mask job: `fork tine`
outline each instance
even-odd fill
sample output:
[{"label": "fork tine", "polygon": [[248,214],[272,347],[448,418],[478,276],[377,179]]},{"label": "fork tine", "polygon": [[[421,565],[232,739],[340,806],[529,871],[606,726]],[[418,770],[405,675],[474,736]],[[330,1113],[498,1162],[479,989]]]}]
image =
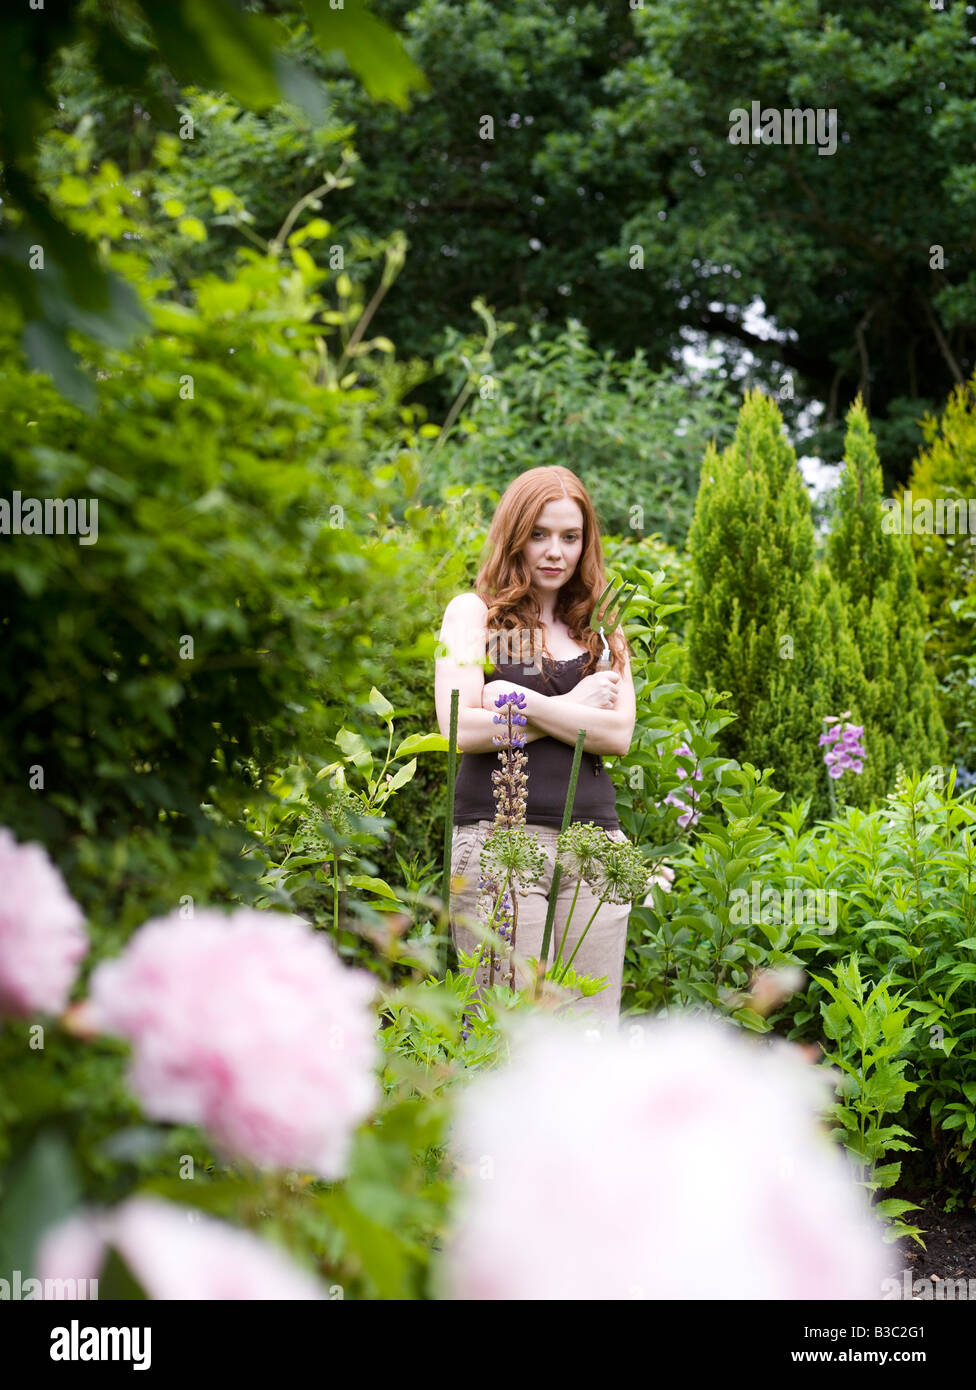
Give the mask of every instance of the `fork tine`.
[{"label": "fork tine", "polygon": [[[622,585],[616,596],[616,601],[619,605],[614,612],[612,621],[609,627],[604,627],[605,632],[611,632],[620,625],[626,608],[637,593],[637,585]],[[626,597],[623,596],[626,590]]]},{"label": "fork tine", "polygon": [[599,598],[591,615],[590,625],[594,630],[599,631],[601,624],[599,617],[601,611],[614,586],[613,581],[609,581]]},{"label": "fork tine", "polygon": [[606,606],[602,619],[599,615],[607,597],[615,587],[612,580],[600,596],[591,618],[591,626],[598,631],[602,628],[605,633],[612,632],[619,624],[626,608],[637,592],[637,587],[623,582],[616,589]]},{"label": "fork tine", "polygon": [[597,601],[591,620],[596,627],[600,626],[596,621],[598,615],[603,607],[604,603],[614,586],[613,581],[609,581],[605,588]]}]

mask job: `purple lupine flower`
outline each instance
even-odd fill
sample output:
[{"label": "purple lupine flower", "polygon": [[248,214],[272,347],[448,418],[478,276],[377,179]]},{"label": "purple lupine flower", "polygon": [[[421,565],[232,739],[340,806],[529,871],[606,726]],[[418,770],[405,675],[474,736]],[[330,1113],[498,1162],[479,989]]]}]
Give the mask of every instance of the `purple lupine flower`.
[{"label": "purple lupine flower", "polygon": [[[516,691],[509,694],[501,694],[494,702],[495,706],[500,709],[511,706],[505,713],[493,716],[493,722],[508,725],[525,726],[529,720],[524,714],[516,712],[525,708],[526,701],[524,696]],[[513,730],[510,739],[493,736],[492,741],[496,746],[525,747],[525,739]]]},{"label": "purple lupine flower", "polygon": [[498,905],[494,920],[494,930],[510,945],[513,922],[513,910],[510,895],[507,889],[502,893],[502,885],[493,874],[479,878],[479,892],[490,900],[489,919],[497,903]]},{"label": "purple lupine flower", "polygon": [[[506,725],[506,737],[493,737],[492,741],[497,747],[501,768],[492,773],[493,794],[496,804],[494,829],[511,830],[525,825],[527,804],[527,757],[524,751],[525,737],[519,730],[528,723],[527,717],[518,711],[526,708],[526,696],[514,691],[497,697],[494,704],[505,713],[493,716],[493,722]],[[517,910],[513,892],[508,891],[509,885],[490,875],[481,879],[478,909],[486,922],[494,920],[495,929],[507,945],[512,956],[509,981],[514,990],[515,984],[514,949],[515,945]],[[491,949],[489,985],[493,984],[495,965],[495,951]]]},{"label": "purple lupine flower", "polygon": [[519,712],[519,707],[524,708],[526,703],[524,696],[515,691],[498,697],[493,703],[505,712],[494,716],[492,721],[507,728],[504,736],[491,738],[502,764],[501,769],[492,774],[496,804],[496,826],[517,824],[525,822],[527,774],[526,770],[525,737],[520,731],[528,722],[527,716]]},{"label": "purple lupine flower", "polygon": [[[492,742],[497,746],[525,747],[525,737],[513,730],[510,739],[492,736]],[[493,722],[500,724],[508,724],[510,719],[511,725],[525,726],[528,721],[526,716],[514,712],[510,715],[499,715],[493,716]]]}]

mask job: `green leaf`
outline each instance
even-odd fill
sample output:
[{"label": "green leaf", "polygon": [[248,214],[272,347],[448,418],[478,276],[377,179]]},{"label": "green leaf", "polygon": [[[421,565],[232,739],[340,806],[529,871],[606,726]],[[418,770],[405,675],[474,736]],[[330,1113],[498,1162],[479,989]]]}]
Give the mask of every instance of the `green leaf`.
[{"label": "green leaf", "polygon": [[208,190],[216,212],[220,214],[227,212],[229,208],[237,206],[240,201],[238,195],[231,190],[221,185],[214,185]]},{"label": "green leaf", "polygon": [[873,1177],[878,1186],[882,1188],[890,1187],[898,1180],[901,1170],[901,1160],[878,1166],[873,1170]]},{"label": "green leaf", "polygon": [[88,377],[79,369],[77,357],[67,344],[62,334],[48,323],[35,320],[26,324],[23,331],[23,347],[31,367],[50,375],[59,392],[86,411],[90,411],[94,408],[95,396],[94,388]]},{"label": "green leaf", "polygon": [[255,110],[263,110],[277,102],[281,96],[272,64],[278,27],[267,17],[251,14],[237,9],[226,0],[210,0],[206,3],[173,4],[173,0],[142,0],[142,9],[148,18],[161,53],[166,63],[183,85],[193,84],[228,93],[243,105]]},{"label": "green leaf", "polygon": [[369,1218],[353,1204],[347,1192],[341,1186],[320,1199],[320,1204],[326,1215],[344,1234],[350,1250],[361,1264],[364,1274],[375,1287],[377,1296],[382,1299],[406,1299],[410,1297],[409,1278],[409,1252],[396,1233]]},{"label": "green leaf", "polygon": [[941,1128],[946,1130],[962,1128],[967,1122],[967,1114],[957,1112],[940,1121]]},{"label": "green leaf", "polygon": [[388,785],[391,792],[397,790],[408,783],[414,777],[417,767],[417,760],[414,758],[398,770]]},{"label": "green leaf", "polygon": [[373,761],[372,755],[362,736],[352,731],[341,728],[333,741],[341,748],[347,759],[351,761],[357,769],[372,769]]},{"label": "green leaf", "polygon": [[342,9],[333,9],[328,0],[304,0],[315,38],[323,50],[341,49],[350,67],[362,81],[370,96],[377,100],[389,100],[402,109],[408,106],[408,91],[428,91],[427,80],[409,57],[395,31],[371,14],[362,0],[346,0]]},{"label": "green leaf", "polygon": [[406,737],[399,745],[394,755],[396,759],[409,754],[432,751],[447,752],[449,740],[443,735],[430,733],[431,734],[412,734]]},{"label": "green leaf", "polygon": [[25,1274],[34,1271],[37,1246],[43,1233],[70,1215],[80,1202],[81,1192],[75,1162],[67,1143],[61,1134],[51,1132],[40,1135],[6,1175],[3,1200],[0,1204],[0,1275],[9,1278],[7,1271],[19,1269]]},{"label": "green leaf", "polygon": [[750,861],[743,858],[736,858],[729,861],[725,868],[726,877],[730,886],[734,887],[741,876],[750,866]]},{"label": "green leaf", "polygon": [[320,277],[325,273],[320,271],[310,254],[300,246],[295,246],[291,248],[291,257],[295,265],[307,283],[315,282],[316,276]]},{"label": "green leaf", "polygon": [[345,881],[348,886],[368,890],[398,902],[396,894],[384,880],[366,875],[351,875]]},{"label": "green leaf", "polygon": [[720,1002],[718,992],[714,986],[707,982],[703,981],[688,980],[685,984],[685,989],[697,995],[713,1005],[718,1006]]},{"label": "green leaf", "polygon": [[744,1006],[734,1011],[732,1016],[745,1027],[751,1031],[762,1033],[771,1031],[771,1026],[763,1015],[748,1006]]},{"label": "green leaf", "polygon": [[677,928],[686,927],[700,933],[705,929],[707,924],[701,917],[690,913],[683,913],[668,919],[669,925],[673,928]]},{"label": "green leaf", "polygon": [[180,232],[197,242],[204,242],[207,238],[206,227],[200,219],[194,216],[180,217],[177,225]]},{"label": "green leaf", "polygon": [[113,1246],[109,1246],[107,1258],[98,1278],[98,1294],[100,1300],[147,1300],[147,1294],[118,1250]]},{"label": "green leaf", "polygon": [[57,197],[70,206],[87,206],[92,196],[92,191],[89,185],[82,179],[75,175],[69,175],[60,181],[56,189]]},{"label": "green leaf", "polygon": [[382,718],[388,722],[394,711],[394,707],[380,692],[375,686],[371,688],[368,701],[370,707]]},{"label": "green leaf", "polygon": [[889,1198],[875,1204],[874,1209],[885,1217],[897,1217],[910,1210],[921,1209],[920,1204],[900,1199]]}]

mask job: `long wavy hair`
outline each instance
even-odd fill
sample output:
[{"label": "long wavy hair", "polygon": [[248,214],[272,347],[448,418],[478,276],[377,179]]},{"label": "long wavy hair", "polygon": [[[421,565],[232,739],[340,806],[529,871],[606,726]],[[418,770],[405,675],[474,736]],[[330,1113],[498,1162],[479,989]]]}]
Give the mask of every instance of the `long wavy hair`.
[{"label": "long wavy hair", "polygon": [[[547,502],[566,499],[577,503],[583,515],[581,555],[571,579],[557,591],[554,616],[565,623],[572,639],[591,653],[582,671],[585,676],[595,671],[604,647],[599,634],[590,627],[590,618],[606,585],[599,528],[591,498],[581,480],[567,467],[556,465],[531,468],[509,483],[495,510],[486,541],[487,556],[476,577],[475,590],[488,607],[488,630],[542,630],[541,610],[532,592],[530,575],[522,552]],[[619,628],[606,637],[611,651],[612,669],[621,672],[629,645]],[[547,685],[550,679],[544,665],[540,668]],[[543,655],[552,658],[543,640]]]}]

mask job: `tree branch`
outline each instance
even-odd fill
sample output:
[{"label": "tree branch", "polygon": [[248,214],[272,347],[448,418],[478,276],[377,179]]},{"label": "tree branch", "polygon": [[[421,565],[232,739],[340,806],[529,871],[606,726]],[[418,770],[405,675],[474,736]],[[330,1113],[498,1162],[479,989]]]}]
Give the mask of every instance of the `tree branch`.
[{"label": "tree branch", "polygon": [[915,292],[922,304],[940,350],[957,384],[965,384],[965,378],[953,354],[932,306],[928,298],[916,287]]},{"label": "tree branch", "polygon": [[861,362],[861,372],[859,384],[859,390],[862,396],[865,411],[870,412],[870,365],[865,336],[865,331],[869,325],[872,318],[882,301],[876,300],[864,314],[855,329],[855,337]]}]

